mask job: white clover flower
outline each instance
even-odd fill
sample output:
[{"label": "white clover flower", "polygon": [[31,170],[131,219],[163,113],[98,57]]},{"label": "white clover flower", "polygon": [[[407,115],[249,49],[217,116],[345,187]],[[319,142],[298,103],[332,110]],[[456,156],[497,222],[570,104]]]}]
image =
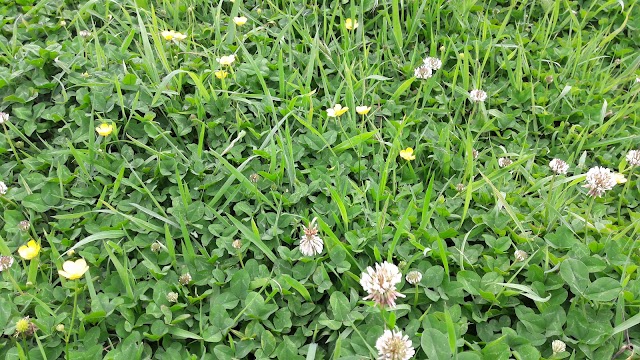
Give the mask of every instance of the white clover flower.
[{"label": "white clover flower", "polygon": [[514,162],[508,158],[502,157],[498,159],[498,163],[501,168],[506,167],[512,164]]},{"label": "white clover flower", "polygon": [[476,149],[472,149],[472,155],[474,160],[476,160],[478,158],[479,154],[479,153]]},{"label": "white clover flower", "polygon": [[403,335],[401,331],[397,331],[385,330],[383,334],[376,340],[376,349],[378,350],[379,360],[407,360],[413,357],[415,351],[410,340],[407,335]]},{"label": "white clover flower", "polygon": [[8,121],[9,121],[9,114],[4,112],[0,112],[0,124],[2,124]]},{"label": "white clover flower", "polygon": [[11,256],[0,256],[0,272],[6,270],[12,266],[14,262],[14,258]]},{"label": "white clover flower", "polygon": [[433,70],[437,70],[441,68],[442,64],[442,62],[440,59],[433,57],[428,57],[423,60],[424,65],[429,67]]},{"label": "white clover flower", "polygon": [[323,247],[323,240],[317,235],[318,231],[317,227],[315,223],[318,218],[314,218],[308,226],[303,228],[304,234],[301,239],[299,247],[302,254],[306,256],[313,256],[322,253]]},{"label": "white clover flower", "polygon": [[427,79],[431,78],[433,73],[433,69],[431,67],[424,65],[417,67],[414,71],[414,75],[416,78],[423,79]]},{"label": "white clover flower", "polygon": [[381,264],[375,264],[375,270],[371,267],[367,267],[366,272],[362,273],[360,281],[361,285],[368,294],[363,300],[373,299],[373,301],[383,306],[388,305],[391,307],[395,307],[395,300],[399,297],[405,297],[405,295],[400,293],[396,290],[396,284],[400,283],[402,279],[401,273],[396,265],[385,261]]},{"label": "white clover flower", "polygon": [[514,252],[514,256],[516,260],[517,261],[522,262],[528,259],[528,255],[525,251],[521,250],[517,250]]},{"label": "white clover flower", "polygon": [[616,179],[610,169],[602,167],[597,166],[592,168],[587,172],[586,179],[587,184],[584,185],[584,187],[589,189],[588,194],[593,197],[600,197],[606,192],[604,191],[610,190],[617,184]]},{"label": "white clover flower", "polygon": [[636,84],[640,84],[640,77],[637,77],[635,80]]},{"label": "white clover flower", "polygon": [[559,340],[554,340],[552,343],[552,350],[554,354],[561,353],[559,352],[564,352],[566,349],[566,345],[563,341]]},{"label": "white clover flower", "polygon": [[408,273],[405,278],[408,283],[414,285],[420,282],[422,278],[422,273],[418,271],[415,270]]},{"label": "white clover flower", "polygon": [[179,295],[177,293],[173,292],[170,292],[166,294],[166,300],[171,303],[173,303],[177,302],[178,298]]},{"label": "white clover flower", "polygon": [[151,244],[150,248],[152,252],[157,253],[161,251],[163,247],[163,246],[159,241],[155,241],[155,242]]},{"label": "white clover flower", "polygon": [[80,30],[78,34],[82,37],[87,38],[91,36],[91,32],[87,30]]},{"label": "white clover flower", "polygon": [[464,184],[460,183],[459,182],[456,186],[456,191],[461,192],[463,192],[466,188],[466,186]]},{"label": "white clover flower", "polygon": [[29,221],[27,220],[23,220],[19,222],[17,226],[20,231],[28,231],[31,225]]},{"label": "white clover flower", "polygon": [[0,181],[0,195],[5,195],[7,193],[8,189],[7,185],[4,182]]},{"label": "white clover flower", "polygon": [[191,277],[190,273],[185,273],[179,277],[179,282],[181,285],[185,285],[189,284],[192,280],[192,275]]},{"label": "white clover flower", "polygon": [[241,249],[242,245],[242,241],[238,239],[237,239],[232,242],[232,247],[237,250]]},{"label": "white clover flower", "polygon": [[640,150],[631,150],[627,153],[626,158],[627,162],[632,166],[636,166],[640,165]]},{"label": "white clover flower", "polygon": [[549,166],[554,173],[563,175],[567,173],[569,166],[566,162],[560,159],[554,158],[554,159],[550,161]]},{"label": "white clover flower", "polygon": [[469,95],[470,99],[475,102],[484,102],[487,98],[487,94],[485,91],[477,89],[475,89],[471,91],[470,90]]}]

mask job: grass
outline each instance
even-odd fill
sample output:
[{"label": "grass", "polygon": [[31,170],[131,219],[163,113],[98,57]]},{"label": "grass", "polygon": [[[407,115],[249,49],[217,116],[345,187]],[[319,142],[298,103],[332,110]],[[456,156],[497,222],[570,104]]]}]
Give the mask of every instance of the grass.
[{"label": "grass", "polygon": [[[0,276],[0,357],[23,359],[118,359],[124,357],[170,359],[362,359],[379,357],[376,342],[386,328],[401,331],[410,338],[417,359],[634,359],[633,345],[638,346],[639,262],[638,171],[625,157],[638,146],[640,16],[636,1],[379,1],[181,1],[57,2],[24,0],[0,6],[0,110],[10,116],[0,127],[0,179],[9,189],[0,198],[0,253],[15,260]],[[362,274],[384,260],[397,265],[402,276],[396,308],[382,307],[365,297]],[[599,165],[624,175],[627,180],[593,199],[584,187],[587,170]],[[303,231],[315,217],[323,251],[306,257],[300,247]],[[85,259],[90,269],[78,280],[68,280],[58,274],[67,260]],[[429,55],[443,62],[430,79],[414,78],[414,70]],[[42,247],[36,257],[24,260],[17,251],[32,238]],[[568,175],[555,175],[547,166],[554,157],[570,164]],[[166,41],[161,32],[172,29],[187,35],[183,41]],[[473,102],[468,93],[475,88],[487,92],[486,102]],[[103,122],[114,125],[113,133],[103,137],[93,130]],[[336,103],[350,109],[337,118],[326,114]],[[414,269],[424,276],[416,285],[403,277]],[[15,325],[27,316],[35,328],[20,331]],[[399,152],[412,147],[415,159],[406,161]],[[220,65],[219,58],[235,54],[231,66]],[[372,108],[365,116],[355,111],[362,104]],[[344,25],[348,17],[359,25],[350,31]],[[246,16],[247,24],[234,25],[235,16]],[[26,232],[17,226],[24,219],[31,224]],[[515,257],[517,249],[528,254],[521,262]],[[220,69],[228,72],[226,79],[215,76]],[[513,161],[502,168],[499,158]]]}]

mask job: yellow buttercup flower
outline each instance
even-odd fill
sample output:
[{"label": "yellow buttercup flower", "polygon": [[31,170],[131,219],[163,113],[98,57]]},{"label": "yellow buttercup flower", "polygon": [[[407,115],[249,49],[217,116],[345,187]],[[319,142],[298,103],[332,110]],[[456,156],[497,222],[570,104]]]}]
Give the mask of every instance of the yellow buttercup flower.
[{"label": "yellow buttercup flower", "polygon": [[18,250],[19,255],[24,259],[26,260],[30,260],[34,258],[38,255],[41,248],[39,244],[34,240],[30,240],[26,245],[21,246]]},{"label": "yellow buttercup flower", "polygon": [[241,26],[243,25],[247,22],[247,18],[243,16],[239,16],[241,17],[235,17],[234,16],[233,21],[237,26]]},{"label": "yellow buttercup flower", "polygon": [[338,117],[347,112],[349,108],[348,107],[344,107],[344,108],[339,104],[335,104],[333,108],[329,108],[325,111],[327,111],[327,116],[332,117]]},{"label": "yellow buttercup flower", "polygon": [[112,124],[107,123],[103,123],[96,127],[96,131],[100,136],[104,136],[105,137],[111,134],[114,128]]},{"label": "yellow buttercup flower", "polygon": [[367,115],[371,109],[371,107],[365,106],[357,106],[356,108],[356,112],[361,115]]},{"label": "yellow buttercup flower", "polygon": [[217,79],[223,79],[227,77],[228,76],[228,72],[224,70],[217,70],[219,71],[215,71],[214,73]]},{"label": "yellow buttercup flower", "polygon": [[168,30],[170,31],[165,31],[161,32],[162,37],[166,40],[168,41],[172,41],[177,42],[186,39],[187,35],[177,32],[173,30]]},{"label": "yellow buttercup flower", "polygon": [[622,184],[627,182],[627,180],[623,174],[619,173],[613,173],[612,176],[613,178],[616,182],[616,184]]},{"label": "yellow buttercup flower", "polygon": [[345,28],[348,30],[355,30],[359,25],[356,19],[347,18],[345,21]]},{"label": "yellow buttercup flower", "polygon": [[216,59],[218,63],[224,66],[230,66],[235,60],[235,55],[231,55],[227,56],[223,56],[220,58],[218,58]]},{"label": "yellow buttercup flower", "polygon": [[399,156],[408,161],[413,160],[415,159],[414,150],[410,147],[407,148],[403,150],[401,150]]},{"label": "yellow buttercup flower", "polygon": [[60,275],[70,280],[74,280],[78,279],[83,276],[86,271],[88,271],[89,267],[84,259],[82,258],[75,261],[65,261],[63,264],[63,270],[58,271]]}]

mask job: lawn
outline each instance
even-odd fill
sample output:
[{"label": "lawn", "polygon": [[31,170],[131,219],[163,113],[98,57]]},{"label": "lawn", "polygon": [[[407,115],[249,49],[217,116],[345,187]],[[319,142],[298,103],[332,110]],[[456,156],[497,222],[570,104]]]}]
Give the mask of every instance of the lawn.
[{"label": "lawn", "polygon": [[0,357],[8,359],[249,359],[442,360],[639,359],[640,341],[640,6],[636,1],[366,0],[153,1],[149,0],[0,0],[0,329]]}]

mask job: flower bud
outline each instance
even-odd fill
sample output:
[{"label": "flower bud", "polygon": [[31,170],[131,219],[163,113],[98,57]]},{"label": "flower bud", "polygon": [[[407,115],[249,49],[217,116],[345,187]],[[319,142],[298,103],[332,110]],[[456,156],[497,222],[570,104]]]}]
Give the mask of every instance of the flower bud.
[{"label": "flower bud", "polygon": [[521,250],[516,250],[514,253],[514,254],[516,261],[521,262],[527,260],[528,256],[528,255],[525,251]]}]

